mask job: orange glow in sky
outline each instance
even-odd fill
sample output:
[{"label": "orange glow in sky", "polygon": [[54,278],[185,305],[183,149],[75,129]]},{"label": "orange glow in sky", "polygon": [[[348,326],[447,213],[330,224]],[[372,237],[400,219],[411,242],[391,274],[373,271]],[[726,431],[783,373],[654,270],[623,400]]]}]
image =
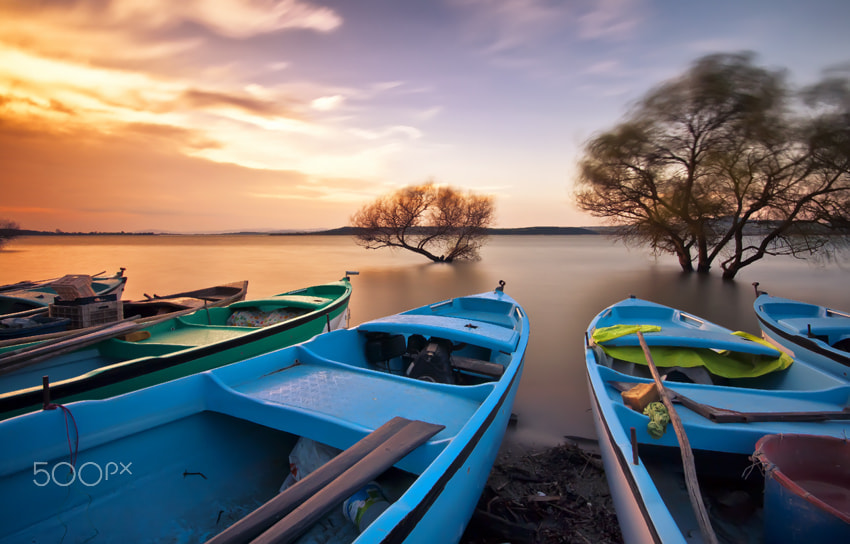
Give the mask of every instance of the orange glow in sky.
[{"label": "orange glow in sky", "polygon": [[[36,230],[200,232],[334,228],[345,224],[356,210],[389,190],[430,179],[495,197],[497,226],[590,225],[596,220],[575,210],[569,195],[583,141],[616,123],[631,102],[661,81],[679,74],[698,56],[719,51],[754,50],[761,63],[786,67],[803,78],[817,78],[817,70],[850,58],[850,40],[840,26],[850,19],[850,4],[816,0],[779,14],[768,0],[742,3],[722,0],[707,6],[664,8],[667,2],[648,0],[552,2],[544,0],[327,0],[75,0],[38,2],[6,0],[0,8],[0,217]],[[818,51],[814,68],[810,51]]]}]

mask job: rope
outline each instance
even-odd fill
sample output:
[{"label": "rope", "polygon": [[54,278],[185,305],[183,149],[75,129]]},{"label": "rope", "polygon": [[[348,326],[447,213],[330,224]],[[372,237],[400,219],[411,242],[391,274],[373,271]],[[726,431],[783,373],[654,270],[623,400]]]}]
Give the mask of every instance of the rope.
[{"label": "rope", "polygon": [[[60,408],[63,412],[66,429],[66,435],[68,442],[70,463],[74,469],[75,468],[79,447],[79,434],[77,425],[74,417],[70,410],[65,406],[61,404],[55,404],[51,403],[46,406],[45,409],[50,410]],[[75,437],[73,446],[72,447],[70,432],[70,427],[68,421],[69,417],[73,424]]]}]

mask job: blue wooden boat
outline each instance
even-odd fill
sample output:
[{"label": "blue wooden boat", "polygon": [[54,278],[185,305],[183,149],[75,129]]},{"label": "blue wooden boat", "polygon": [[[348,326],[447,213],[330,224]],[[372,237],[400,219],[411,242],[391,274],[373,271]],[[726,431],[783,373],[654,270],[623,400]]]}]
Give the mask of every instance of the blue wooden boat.
[{"label": "blue wooden boat", "polygon": [[850,313],[836,310],[826,307],[770,295],[764,292],[759,292],[754,302],[754,308],[763,336],[794,356],[831,373],[846,378],[850,375]]},{"label": "blue wooden boat", "polygon": [[[765,542],[765,518],[771,523],[792,524],[800,520],[786,514],[770,518],[765,508],[765,480],[761,471],[752,469],[758,441],[769,434],[807,434],[846,440],[850,427],[850,382],[799,359],[795,360],[756,336],[734,332],[683,311],[631,297],[606,308],[591,321],[586,334],[586,364],[593,414],[606,473],[624,538],[627,543],[744,542]],[[663,411],[651,403],[646,415],[642,410],[657,390],[636,331],[640,330],[681,422],[686,446],[681,446],[678,434],[669,424],[664,431]],[[688,469],[692,467],[700,496],[716,540],[705,534],[688,492]],[[817,529],[811,529],[809,542],[819,541]],[[685,451],[692,453],[693,464],[682,456]],[[833,470],[832,475],[838,483],[844,477]],[[842,483],[850,493],[850,482],[845,478]]]},{"label": "blue wooden boat", "polygon": [[[0,421],[0,493],[15,498],[0,510],[0,542],[38,541],[91,542],[204,542],[451,543],[459,540],[479,498],[506,429],[522,371],[530,324],[521,307],[502,290],[449,300],[317,336],[310,341],[226,366],[102,401],[84,401]],[[374,480],[389,504],[362,532],[344,517],[343,504]],[[281,491],[282,484],[291,474],[292,452],[306,441],[340,452]]]},{"label": "blue wooden boat", "polygon": [[55,401],[68,402],[75,400],[106,398],[227,364],[307,340],[320,333],[347,325],[351,285],[346,276],[341,280],[284,293],[272,297],[239,301],[225,306],[198,309],[185,314],[149,322],[121,321],[83,334],[28,344],[0,347],[0,419],[38,409],[42,404],[42,390],[45,379],[49,382],[51,396]]},{"label": "blue wooden boat", "polygon": [[47,335],[66,331],[71,322],[71,318],[61,317],[52,317],[48,315],[41,315],[38,314],[21,317],[4,317],[0,318],[0,341],[4,341],[41,335]]},{"label": "blue wooden boat", "polygon": [[[52,284],[53,280],[35,282],[25,281],[0,287],[0,316],[7,317],[14,315],[19,317],[45,311],[58,295],[56,288]],[[115,295],[116,299],[120,299],[127,279],[122,268],[115,274],[110,276],[103,273],[92,276],[90,286],[95,296],[104,297]]]}]

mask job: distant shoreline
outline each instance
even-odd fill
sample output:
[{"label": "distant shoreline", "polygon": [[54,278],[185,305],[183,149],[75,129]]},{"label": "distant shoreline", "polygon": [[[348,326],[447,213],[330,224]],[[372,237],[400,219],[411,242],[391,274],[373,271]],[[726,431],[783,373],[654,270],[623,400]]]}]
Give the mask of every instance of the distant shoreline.
[{"label": "distant shoreline", "polygon": [[[30,236],[158,236],[162,235],[171,236],[230,236],[234,235],[303,236],[317,235],[328,236],[354,236],[358,230],[354,227],[341,227],[334,229],[307,231],[241,231],[209,233],[137,232],[82,232],[44,231],[17,229],[0,230],[0,238],[4,235],[11,235],[11,237]],[[604,227],[566,227],[539,226],[535,227],[509,228],[494,228],[486,229],[486,234],[490,236],[509,235],[586,235],[607,234],[608,228]]]}]

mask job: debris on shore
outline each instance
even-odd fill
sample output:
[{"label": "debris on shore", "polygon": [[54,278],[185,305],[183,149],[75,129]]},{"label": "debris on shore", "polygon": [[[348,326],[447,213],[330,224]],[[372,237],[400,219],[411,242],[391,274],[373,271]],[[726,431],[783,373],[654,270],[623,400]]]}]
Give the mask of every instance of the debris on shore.
[{"label": "debris on shore", "polygon": [[460,544],[553,544],[558,543],[619,544],[623,542],[612,500],[608,488],[601,459],[597,454],[584,450],[570,440],[564,443],[550,448],[536,448],[529,450],[515,445],[501,448],[475,512],[462,539]]}]

